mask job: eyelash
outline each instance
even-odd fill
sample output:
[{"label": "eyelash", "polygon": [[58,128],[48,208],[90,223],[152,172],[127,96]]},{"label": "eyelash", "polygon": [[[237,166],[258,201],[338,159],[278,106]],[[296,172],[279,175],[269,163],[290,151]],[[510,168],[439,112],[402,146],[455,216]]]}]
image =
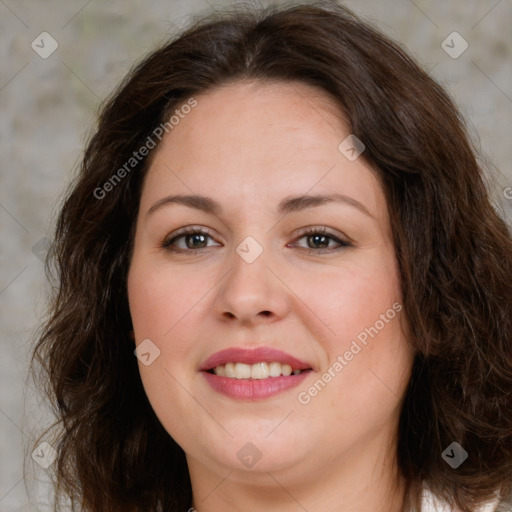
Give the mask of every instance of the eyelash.
[{"label": "eyelash", "polygon": [[[324,253],[328,253],[353,246],[350,242],[343,240],[336,236],[324,227],[314,227],[310,228],[307,228],[301,231],[298,239],[313,235],[318,235],[318,234],[331,239],[338,243],[339,247],[318,249],[306,248],[301,248],[306,251],[323,254]],[[192,253],[208,248],[209,247],[193,249],[175,249],[172,246],[176,241],[189,235],[200,234],[213,238],[208,230],[200,227],[189,227],[179,231],[171,237],[164,240],[160,245],[160,247],[171,252],[179,253],[193,252]]]}]

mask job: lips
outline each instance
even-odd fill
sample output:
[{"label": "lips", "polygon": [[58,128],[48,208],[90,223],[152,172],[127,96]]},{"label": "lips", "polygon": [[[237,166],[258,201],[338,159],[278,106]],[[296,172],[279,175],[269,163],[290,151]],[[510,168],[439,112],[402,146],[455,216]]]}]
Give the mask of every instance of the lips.
[{"label": "lips", "polygon": [[[298,385],[312,370],[311,365],[292,356],[282,351],[268,347],[261,347],[256,349],[232,348],[221,351],[214,354],[201,364],[199,369],[210,386],[216,391],[229,397],[241,400],[259,400],[268,398]],[[262,372],[262,368],[268,368],[268,373]],[[253,371],[258,368],[257,374]],[[278,373],[277,369],[282,369]]]}]

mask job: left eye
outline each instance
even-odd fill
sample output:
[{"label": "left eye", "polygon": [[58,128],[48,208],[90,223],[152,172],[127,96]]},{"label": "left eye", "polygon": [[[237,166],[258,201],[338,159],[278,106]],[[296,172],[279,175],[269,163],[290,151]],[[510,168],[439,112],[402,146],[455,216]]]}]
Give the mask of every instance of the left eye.
[{"label": "left eye", "polygon": [[[317,247],[306,247],[305,250],[312,250],[315,252],[327,252],[345,247],[349,247],[351,245],[347,240],[343,240],[331,233],[325,228],[315,228],[302,232],[302,233],[298,240],[305,238],[307,239],[307,243]],[[330,241],[334,241],[337,245],[337,247],[329,247]],[[321,247],[317,246],[321,245]]]},{"label": "left eye", "polygon": [[[211,247],[207,245],[207,238],[213,239],[207,230],[196,228],[192,228],[184,230],[165,240],[161,245],[161,247],[170,251],[179,252],[189,252]],[[328,252],[342,248],[352,246],[349,242],[341,239],[328,231],[324,228],[316,228],[303,231],[297,240],[306,239],[308,245],[313,245],[313,247],[302,247],[300,248],[315,252]],[[330,241],[334,241],[337,247],[329,247]],[[180,246],[177,242],[185,242]]]}]

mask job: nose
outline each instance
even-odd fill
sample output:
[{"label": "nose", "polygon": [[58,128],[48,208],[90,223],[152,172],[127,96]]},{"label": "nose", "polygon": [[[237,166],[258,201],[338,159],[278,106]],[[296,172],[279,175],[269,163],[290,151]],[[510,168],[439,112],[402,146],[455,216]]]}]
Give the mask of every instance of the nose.
[{"label": "nose", "polygon": [[219,285],[215,299],[214,308],[216,316],[225,322],[238,323],[245,326],[254,325],[260,323],[272,323],[284,317],[290,309],[289,291],[283,278],[279,273],[264,250],[257,259],[251,262],[247,261],[234,251],[231,269]]}]

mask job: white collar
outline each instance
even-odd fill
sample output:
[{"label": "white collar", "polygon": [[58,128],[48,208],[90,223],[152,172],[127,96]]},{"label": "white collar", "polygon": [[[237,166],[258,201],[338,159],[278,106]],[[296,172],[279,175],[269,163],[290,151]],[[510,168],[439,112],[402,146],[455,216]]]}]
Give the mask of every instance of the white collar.
[{"label": "white collar", "polygon": [[[452,509],[446,501],[434,495],[426,485],[422,491],[421,512],[460,512],[460,509],[456,508]],[[494,512],[499,504],[499,499],[498,497],[480,507],[476,512]],[[498,496],[497,491],[496,494]]]}]

